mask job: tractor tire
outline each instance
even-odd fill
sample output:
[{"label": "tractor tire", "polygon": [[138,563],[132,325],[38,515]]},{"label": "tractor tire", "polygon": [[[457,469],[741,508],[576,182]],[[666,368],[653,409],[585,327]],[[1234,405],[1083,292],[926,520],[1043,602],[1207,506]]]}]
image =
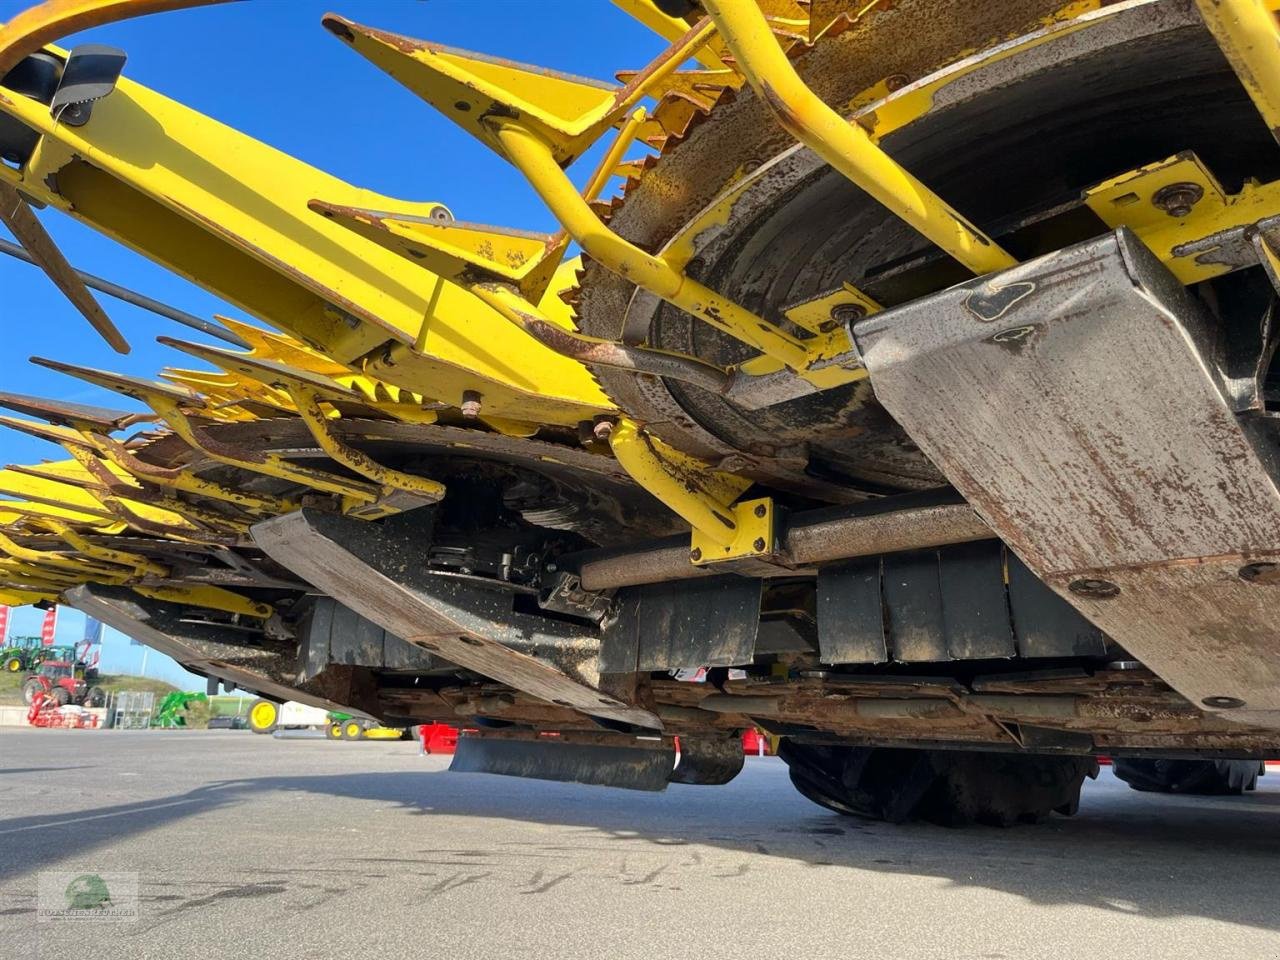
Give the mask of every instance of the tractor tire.
[{"label": "tractor tire", "polygon": [[45,692],[47,687],[37,678],[33,678],[26,681],[22,688],[23,701],[27,706],[31,705],[37,692]]},{"label": "tractor tire", "polygon": [[1040,821],[1054,812],[1069,816],[1077,812],[1083,779],[1097,775],[1098,767],[1094,758],[895,748],[836,747],[802,744],[784,738],[777,753],[787,763],[792,782],[804,797],[840,814],[894,823],[921,820],[952,827],[978,823],[1001,826]]},{"label": "tractor tire", "polygon": [[325,725],[325,738],[329,740],[337,740],[342,739],[342,724],[332,722]]},{"label": "tractor tire", "polygon": [[1204,760],[1116,758],[1113,762],[1113,769],[1116,776],[1136,791],[1196,795],[1239,795],[1256,788],[1257,779],[1265,770],[1263,763],[1255,760]]},{"label": "tractor tire", "polygon": [[4,671],[14,673],[20,672],[23,668],[23,663],[21,657],[13,656],[4,661]]},{"label": "tractor tire", "polygon": [[47,696],[56,703],[58,707],[67,706],[71,700],[71,694],[66,690],[60,687],[55,687]]},{"label": "tractor tire", "polygon": [[362,739],[366,725],[357,720],[347,720],[342,725],[341,739],[354,741]]},{"label": "tractor tire", "polygon": [[248,725],[250,730],[257,734],[272,734],[278,727],[279,712],[278,705],[271,701],[263,699],[257,699],[251,705],[248,712]]},{"label": "tractor tire", "polygon": [[105,707],[107,698],[106,690],[99,686],[94,686],[88,690],[83,703],[84,706],[90,708],[100,708]]}]

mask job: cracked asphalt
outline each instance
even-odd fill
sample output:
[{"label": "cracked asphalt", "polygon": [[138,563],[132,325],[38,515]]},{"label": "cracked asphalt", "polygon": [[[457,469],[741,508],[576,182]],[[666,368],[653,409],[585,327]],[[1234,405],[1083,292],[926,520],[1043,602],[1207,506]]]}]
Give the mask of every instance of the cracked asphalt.
[{"label": "cracked asphalt", "polygon": [[[1184,798],[1136,794],[1107,774],[1087,785],[1080,815],[1007,830],[868,824],[830,814],[799,797],[777,760],[750,758],[742,776],[723,789],[674,785],[662,795],[444,772],[449,758],[418,756],[415,743],[286,741],[232,732],[81,732],[0,728],[0,958],[172,958],[248,956],[306,958],[719,958],[772,957],[979,958],[1280,957],[1280,773],[1264,779],[1258,792],[1242,798]],[[137,874],[138,919],[129,923],[36,922],[41,872]]]}]

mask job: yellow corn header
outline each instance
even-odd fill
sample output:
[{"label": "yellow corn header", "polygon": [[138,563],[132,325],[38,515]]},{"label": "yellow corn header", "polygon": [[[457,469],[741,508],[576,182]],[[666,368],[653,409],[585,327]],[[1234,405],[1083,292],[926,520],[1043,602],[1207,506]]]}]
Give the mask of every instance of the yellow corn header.
[{"label": "yellow corn header", "polygon": [[[4,425],[58,445],[59,459],[0,470],[0,602],[69,602],[132,630],[214,679],[400,718],[494,716],[524,729],[617,729],[709,738],[765,717],[782,734],[1062,749],[1072,736],[1139,746],[1257,744],[1280,724],[1280,660],[1267,640],[1276,604],[1265,588],[1279,559],[1268,386],[1280,242],[1280,21],[1265,0],[1010,1],[614,0],[619,9],[669,44],[650,64],[619,64],[616,84],[468,52],[328,14],[319,26],[353,51],[352,76],[402,85],[423,101],[420,123],[447,118],[509,163],[560,224],[554,234],[463,221],[441,202],[402,201],[344,182],[129,79],[122,50],[56,45],[68,34],[210,0],[47,0],[0,26],[0,221],[114,350],[129,348],[90,288],[111,289],[69,265],[40,222],[65,213],[233,304],[238,317],[184,318],[232,346],[158,338],[186,357],[151,380],[78,365],[74,356],[33,361],[130,399],[138,413],[0,393]],[[1118,661],[1142,664],[1153,727],[1143,741],[1096,675]],[[1082,670],[1088,681],[1036,688],[1037,657]],[[1028,675],[983,688],[973,674],[983,660],[1009,661]],[[696,687],[669,678],[697,668],[746,670]],[[337,655],[362,630],[380,652]],[[237,3],[219,13],[229,25],[254,14]],[[951,680],[917,683],[924,662]],[[600,158],[576,188],[584,155]]]}]

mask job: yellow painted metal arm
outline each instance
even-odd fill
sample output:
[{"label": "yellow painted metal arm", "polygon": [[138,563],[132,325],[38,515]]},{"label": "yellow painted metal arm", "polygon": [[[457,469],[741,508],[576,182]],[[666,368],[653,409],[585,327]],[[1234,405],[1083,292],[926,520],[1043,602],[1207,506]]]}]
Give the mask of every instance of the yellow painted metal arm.
[{"label": "yellow painted metal arm", "polygon": [[17,560],[25,561],[36,566],[50,568],[80,575],[120,577],[121,571],[108,565],[102,565],[71,556],[22,546],[3,533],[0,533],[0,551]]},{"label": "yellow painted metal arm", "polygon": [[1274,0],[1196,0],[1202,16],[1254,102],[1273,135],[1280,139],[1280,28]]},{"label": "yellow painted metal arm", "polygon": [[800,78],[775,37],[767,19],[755,3],[738,0],[705,0],[703,5],[715,21],[737,64],[758,96],[772,109],[782,126],[866,192],[976,274],[983,274],[1013,266],[1017,261],[880,149],[859,125],[851,124],[823,102]]},{"label": "yellow painted metal arm", "polygon": [[[480,391],[491,414],[567,426],[613,409],[586,369],[531,342],[460,288],[423,282],[421,269],[314,216],[306,207],[312,197],[370,209],[387,205],[386,198],[360,190],[122,77],[113,93],[96,104],[91,122],[79,128],[54,122],[45,105],[0,88],[0,111],[42,137],[33,155],[19,171],[0,164],[0,179],[148,256],[309,345],[354,373],[365,372],[434,401],[458,406],[465,391]],[[439,203],[396,204],[426,217],[443,209]]]},{"label": "yellow painted metal arm", "polygon": [[69,545],[87,557],[107,563],[131,567],[137,575],[146,575],[167,576],[169,572],[168,568],[141,555],[127,551],[106,547],[93,543],[66,524],[57,521],[47,520],[42,524]]},{"label": "yellow painted metal arm", "polygon": [[652,256],[619,236],[603,224],[558,165],[545,143],[519,123],[496,121],[497,137],[507,157],[519,168],[560,223],[593,259],[648,291],[794,369],[802,370],[807,364],[807,349],[801,341],[692,279],[661,258]]},{"label": "yellow painted metal arm", "polygon": [[218,610],[262,620],[268,619],[275,611],[270,604],[254,601],[238,593],[215,586],[203,585],[132,585],[132,589],[137,593],[157,600]]},{"label": "yellow painted metal arm", "polygon": [[751,480],[710,468],[704,463],[663,444],[630,419],[624,418],[613,425],[608,439],[614,455],[632,477],[693,527],[691,558],[695,563],[708,563],[770,553],[774,547],[772,501],[765,499],[734,503],[751,484]]},{"label": "yellow painted metal arm", "polygon": [[296,381],[290,381],[285,385],[298,413],[321,448],[334,460],[383,487],[385,496],[398,492],[411,493],[425,504],[441,500],[446,492],[444,484],[383,466],[365,454],[347,445],[334,434],[320,404],[320,397],[316,391]]},{"label": "yellow painted metal arm", "polygon": [[[663,12],[650,0],[612,0],[613,4],[671,43],[678,40],[688,31],[689,26],[687,22]],[[723,60],[719,52],[722,45],[714,38],[703,48],[692,54],[698,62],[711,69],[723,68]]]}]

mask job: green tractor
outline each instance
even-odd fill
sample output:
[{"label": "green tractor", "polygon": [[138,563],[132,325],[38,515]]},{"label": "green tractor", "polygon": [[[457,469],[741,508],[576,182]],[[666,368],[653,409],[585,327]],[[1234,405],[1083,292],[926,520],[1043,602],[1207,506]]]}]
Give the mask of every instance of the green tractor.
[{"label": "green tractor", "polygon": [[9,673],[34,672],[45,659],[54,659],[52,652],[55,648],[42,646],[40,636],[16,636],[10,638],[8,643],[0,649],[0,668]]}]

